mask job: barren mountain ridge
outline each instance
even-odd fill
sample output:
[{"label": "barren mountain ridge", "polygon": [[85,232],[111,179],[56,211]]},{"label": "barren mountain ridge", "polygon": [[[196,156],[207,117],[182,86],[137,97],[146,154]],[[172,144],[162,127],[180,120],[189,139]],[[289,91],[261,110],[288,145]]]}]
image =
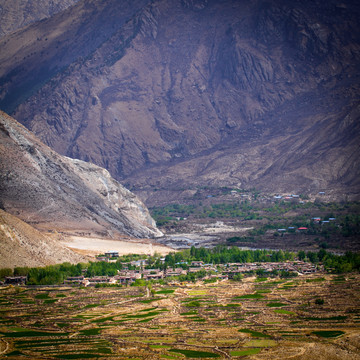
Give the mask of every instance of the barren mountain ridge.
[{"label": "barren mountain ridge", "polygon": [[[150,205],[154,196],[168,200],[168,190],[179,196],[179,190],[202,186],[256,188],[270,192],[314,193],[325,191],[334,198],[357,198],[359,194],[359,119],[360,7],[358,2],[260,0],[252,2],[229,0],[205,0],[107,1],[81,1],[48,19],[6,36],[0,42],[2,50],[0,55],[1,107],[9,112],[48,145],[61,154],[91,162],[108,169],[112,175],[140,193]],[[154,195],[153,188],[161,190]]]},{"label": "barren mountain ridge", "polygon": [[0,171],[1,207],[10,214],[14,215],[39,230],[46,231],[54,231],[71,234],[85,234],[91,236],[98,236],[116,239],[119,236],[124,236],[140,238],[160,236],[161,234],[144,204],[133,194],[111,177],[108,171],[93,164],[61,156],[42,143],[24,127],[1,111],[0,116]]}]

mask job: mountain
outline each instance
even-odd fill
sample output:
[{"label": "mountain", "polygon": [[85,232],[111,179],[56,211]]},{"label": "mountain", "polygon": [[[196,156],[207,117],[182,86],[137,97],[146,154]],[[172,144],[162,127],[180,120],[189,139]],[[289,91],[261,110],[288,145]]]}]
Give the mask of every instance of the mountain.
[{"label": "mountain", "polygon": [[0,37],[7,34],[15,31],[32,23],[43,19],[48,18],[57,13],[76,3],[79,0],[13,0],[9,1],[5,0],[0,0]]},{"label": "mountain", "polygon": [[242,0],[205,0],[107,1],[82,1],[48,19],[6,36],[0,42],[0,105],[56,151],[64,155],[92,162],[109,170],[112,175],[140,193],[149,204],[162,197],[163,202],[180,197],[179,191],[206,186],[252,188],[273,192],[316,193],[323,190],[333,198],[359,198],[359,123],[360,4],[353,0],[347,2],[311,0],[298,1],[260,0],[249,2]]},{"label": "mountain", "polygon": [[27,266],[30,267],[35,267],[49,265],[64,262],[78,263],[88,260],[86,257],[80,255],[63,246],[55,239],[45,234],[40,232],[33,227],[27,224],[16,217],[0,209],[0,239],[1,243],[0,252],[0,263],[2,268],[10,268]]},{"label": "mountain", "polygon": [[46,231],[55,231],[60,233],[96,235],[110,238],[125,235],[132,237],[145,238],[162,235],[145,206],[136,196],[122,186],[110,176],[108,171],[93,164],[61,156],[42,143],[23,126],[4,113],[0,111],[0,170],[1,208],[39,230]]}]

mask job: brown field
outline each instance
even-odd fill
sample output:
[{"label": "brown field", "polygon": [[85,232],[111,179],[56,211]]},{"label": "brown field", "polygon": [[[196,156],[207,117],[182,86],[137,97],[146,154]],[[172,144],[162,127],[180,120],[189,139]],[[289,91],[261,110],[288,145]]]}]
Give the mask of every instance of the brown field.
[{"label": "brown field", "polygon": [[359,296],[360,274],[341,276],[322,274],[295,278],[290,280],[245,278],[242,282],[224,281],[212,284],[192,283],[165,285],[154,284],[149,287],[96,288],[44,287],[35,289],[24,287],[4,287],[0,289],[0,358],[19,359],[179,359],[185,358],[254,359],[286,359],[303,360],[360,359],[360,307]]}]

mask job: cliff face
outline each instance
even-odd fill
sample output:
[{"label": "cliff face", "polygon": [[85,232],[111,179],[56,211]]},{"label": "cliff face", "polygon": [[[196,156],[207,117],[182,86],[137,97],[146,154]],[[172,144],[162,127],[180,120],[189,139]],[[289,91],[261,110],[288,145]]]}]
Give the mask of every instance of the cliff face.
[{"label": "cliff face", "polygon": [[161,235],[143,203],[134,195],[109,176],[108,171],[95,165],[61,156],[40,142],[26,129],[12,118],[1,112],[0,117],[1,138],[0,143],[0,170],[1,204],[2,208],[38,229],[43,230],[55,230],[63,232],[95,234],[110,237],[118,235],[125,235],[133,237],[152,237]]},{"label": "cliff face", "polygon": [[[1,106],[14,111],[14,116],[59,153],[95,163],[108,169],[113,176],[139,189],[158,187],[175,189],[201,185],[255,187],[270,191],[314,192],[325,189],[337,194],[349,193],[355,196],[359,195],[358,176],[359,110],[360,7],[356,1],[293,1],[271,0],[245,1],[223,0],[107,2],[92,0],[91,4],[81,1],[69,10],[55,16],[43,23],[35,24],[25,31],[5,37],[1,45],[5,50],[0,56],[0,74],[2,83]],[[33,42],[23,50],[23,39],[36,32],[47,34],[48,44]],[[58,68],[67,65],[61,73]]]}]

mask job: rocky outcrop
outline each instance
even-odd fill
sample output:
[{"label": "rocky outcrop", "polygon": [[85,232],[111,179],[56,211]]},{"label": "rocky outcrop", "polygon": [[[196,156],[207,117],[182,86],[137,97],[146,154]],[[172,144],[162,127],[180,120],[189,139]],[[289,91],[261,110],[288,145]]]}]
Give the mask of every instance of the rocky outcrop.
[{"label": "rocky outcrop", "polygon": [[[106,1],[92,0],[88,2],[79,1],[73,8],[13,36],[5,37],[0,45],[4,50],[0,55],[1,107],[14,110],[14,116],[60,154],[91,162],[108,169],[112,176],[136,187],[177,187],[181,178],[183,188],[190,187],[201,180],[203,185],[218,184],[232,186],[258,187],[275,191],[293,186],[293,180],[305,191],[324,187],[341,192],[358,193],[354,173],[328,170],[334,167],[358,169],[354,157],[345,158],[342,154],[360,153],[353,145],[359,141],[359,134],[346,125],[344,134],[334,131],[345,118],[356,112],[359,91],[360,33],[359,24],[360,8],[356,0],[341,4],[334,0],[290,2],[283,0],[262,0],[251,2],[230,0],[220,1],[210,0]],[[49,43],[23,45],[31,30],[48,34]],[[301,178],[290,171],[294,163]],[[315,146],[314,135],[322,147]],[[334,154],[334,147],[342,152]],[[292,150],[299,149],[297,157]]]},{"label": "rocky outcrop", "polygon": [[43,230],[54,230],[62,232],[96,234],[108,237],[115,237],[120,234],[138,238],[160,236],[161,233],[142,202],[134,195],[122,186],[109,175],[108,171],[95,165],[61,156],[40,142],[26,129],[12,118],[1,112],[0,119],[1,140],[0,145],[0,170],[1,204],[2,208],[38,229]]}]

